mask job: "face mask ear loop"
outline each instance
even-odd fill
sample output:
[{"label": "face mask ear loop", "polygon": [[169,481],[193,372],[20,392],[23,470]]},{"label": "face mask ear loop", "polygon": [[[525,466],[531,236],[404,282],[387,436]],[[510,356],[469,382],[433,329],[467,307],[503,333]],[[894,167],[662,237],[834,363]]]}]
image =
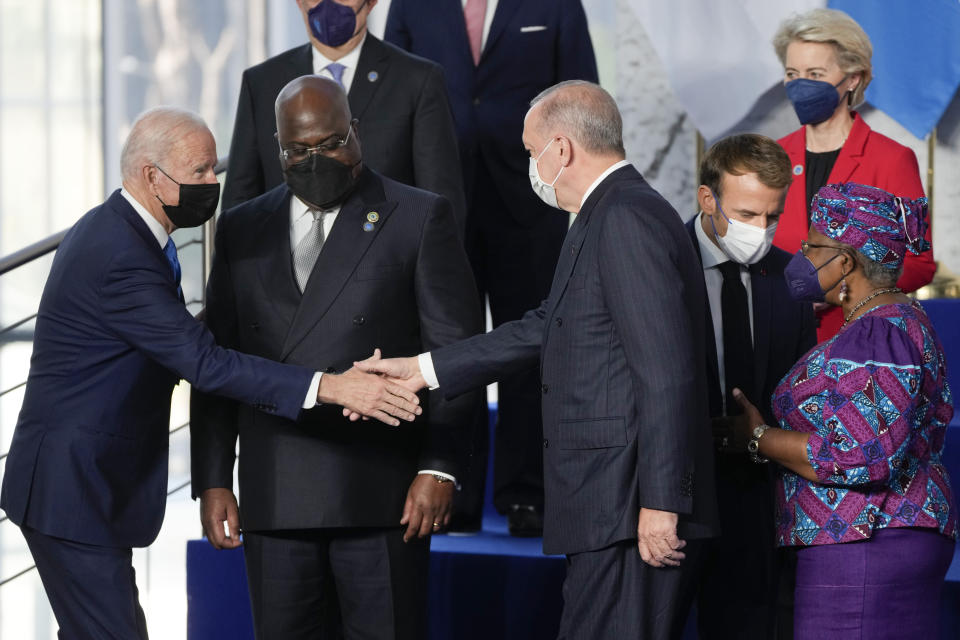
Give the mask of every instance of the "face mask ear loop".
[{"label": "face mask ear loop", "polygon": [[[854,256],[850,256],[855,265],[848,273],[842,273],[840,278],[831,287],[824,289],[824,293],[826,293],[837,287],[840,283],[844,281],[846,277],[852,274],[856,269],[856,259]],[[844,254],[850,255],[847,249],[842,249],[835,256],[822,265],[816,270],[818,271],[837,258]]]}]

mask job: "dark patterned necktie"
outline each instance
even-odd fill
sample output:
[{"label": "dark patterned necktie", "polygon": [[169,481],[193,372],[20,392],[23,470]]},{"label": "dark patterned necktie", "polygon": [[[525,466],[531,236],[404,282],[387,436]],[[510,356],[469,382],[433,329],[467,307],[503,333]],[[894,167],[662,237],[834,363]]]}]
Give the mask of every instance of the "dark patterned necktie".
[{"label": "dark patterned necktie", "polygon": [[755,402],[754,391],[754,361],[747,292],[741,277],[741,268],[739,264],[728,261],[717,266],[723,277],[721,293],[721,304],[723,343],[726,410],[727,415],[737,415],[741,413],[740,407],[732,395],[732,389],[736,387],[741,389],[748,399]]},{"label": "dark patterned necktie", "polygon": [[171,268],[177,288],[178,296],[182,302],[184,299],[181,284],[181,267],[178,258],[177,248],[172,238],[169,238],[163,249],[163,252]]}]

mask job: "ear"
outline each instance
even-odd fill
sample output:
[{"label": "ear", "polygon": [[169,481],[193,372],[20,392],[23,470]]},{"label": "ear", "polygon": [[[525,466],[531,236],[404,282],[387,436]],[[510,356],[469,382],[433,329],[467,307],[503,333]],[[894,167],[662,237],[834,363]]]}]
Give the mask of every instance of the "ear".
[{"label": "ear", "polygon": [[700,210],[712,216],[717,211],[716,203],[711,189],[705,185],[699,185],[697,192],[697,199]]},{"label": "ear", "polygon": [[856,72],[850,76],[850,80],[854,82],[848,87],[848,92],[853,93],[857,88],[862,80],[862,76],[861,72]]},{"label": "ear", "polygon": [[153,165],[144,165],[141,170],[141,176],[145,185],[152,187],[156,186],[158,182],[158,170]]},{"label": "ear", "polygon": [[556,136],[556,143],[560,151],[560,163],[563,168],[567,166],[572,162],[573,148],[572,141],[565,136]]}]

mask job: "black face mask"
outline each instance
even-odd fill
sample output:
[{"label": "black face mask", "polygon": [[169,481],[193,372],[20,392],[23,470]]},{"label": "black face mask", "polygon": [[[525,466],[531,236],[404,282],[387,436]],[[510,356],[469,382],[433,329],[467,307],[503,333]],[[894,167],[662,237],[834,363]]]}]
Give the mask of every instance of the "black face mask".
[{"label": "black face mask", "polygon": [[283,169],[284,180],[296,196],[310,205],[324,209],[331,208],[341,204],[350,194],[358,182],[353,173],[358,164],[346,165],[334,159],[315,153],[308,159]]},{"label": "black face mask", "polygon": [[220,183],[204,184],[183,184],[178,182],[158,166],[154,165],[162,173],[172,181],[179,185],[179,205],[166,205],[157,195],[157,199],[161,202],[164,213],[177,228],[187,228],[201,226],[214,215],[219,201]]}]

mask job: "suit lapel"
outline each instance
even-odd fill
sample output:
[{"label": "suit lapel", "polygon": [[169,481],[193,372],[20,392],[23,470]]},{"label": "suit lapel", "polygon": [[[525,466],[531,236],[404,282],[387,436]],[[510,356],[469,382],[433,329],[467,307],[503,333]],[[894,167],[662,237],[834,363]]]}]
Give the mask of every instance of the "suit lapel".
[{"label": "suit lapel", "polygon": [[389,72],[390,62],[386,46],[379,40],[368,33],[362,46],[356,69],[348,96],[349,103],[353,117],[362,120],[364,113],[378,89],[383,83],[386,76]]},{"label": "suit lapel", "polygon": [[869,133],[869,129],[857,113],[848,138],[842,147],[828,178],[827,184],[850,181],[860,164],[860,159],[864,156],[864,151]]},{"label": "suit lapel", "polygon": [[[326,240],[309,279],[301,301],[283,345],[281,358],[285,359],[325,315],[386,223],[398,203],[386,201],[380,182],[369,170],[365,170],[356,192],[344,203]],[[366,231],[364,227],[368,213],[376,211],[379,217],[372,230]]]},{"label": "suit lapel", "polygon": [[[705,349],[707,360],[708,397],[711,416],[720,416],[723,410],[723,394],[720,388],[718,358],[716,339],[709,298],[704,288],[705,332]],[[692,241],[702,274],[702,257],[699,240],[696,233],[695,225],[699,223],[700,218],[699,214],[686,224],[687,229]]]},{"label": "suit lapel", "polygon": [[764,257],[760,262],[750,267],[751,283],[751,292],[753,311],[753,337],[755,370],[753,395],[759,397],[765,387],[770,346],[771,326],[771,279],[768,273],[769,257]]},{"label": "suit lapel", "polygon": [[299,299],[300,293],[297,288],[292,265],[292,250],[290,244],[290,203],[292,195],[287,187],[278,190],[278,198],[268,206],[260,221],[257,231],[261,246],[271,248],[265,254],[264,259],[259,261],[259,272],[265,291],[286,299]]},{"label": "suit lapel", "polygon": [[521,4],[522,0],[499,0],[493,20],[485,44],[481,53],[481,64],[483,59],[507,29],[510,21],[514,14]]}]

